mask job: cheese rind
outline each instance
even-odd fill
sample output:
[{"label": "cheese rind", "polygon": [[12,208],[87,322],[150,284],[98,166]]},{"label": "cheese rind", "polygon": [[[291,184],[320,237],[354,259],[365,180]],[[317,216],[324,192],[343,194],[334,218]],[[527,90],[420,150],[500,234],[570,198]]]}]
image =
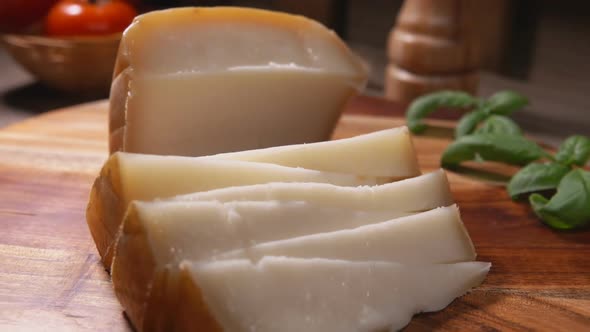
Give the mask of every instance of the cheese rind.
[{"label": "cheese rind", "polygon": [[[342,206],[342,211],[307,205],[296,205],[286,208],[289,203],[255,202],[234,202],[222,204],[215,202],[155,202],[147,203],[135,202],[130,205],[117,246],[112,268],[112,278],[116,294],[136,327],[144,325],[144,319],[171,313],[147,311],[161,301],[165,302],[175,296],[178,275],[175,266],[184,259],[202,261],[223,259],[246,258],[258,259],[260,254],[359,260],[373,259],[417,263],[441,263],[473,260],[475,256],[474,248],[461,222],[456,207],[448,207],[382,222],[377,219],[384,215],[384,211],[368,211],[362,216]],[[320,216],[309,220],[292,218],[305,216],[308,209],[310,215]],[[317,221],[322,218],[329,221],[318,225]],[[284,240],[256,244],[274,239]],[[339,216],[343,220],[328,220]],[[266,213],[269,219],[259,218]],[[293,238],[298,234],[308,235]]]},{"label": "cheese rind", "polygon": [[[188,275],[187,281],[199,289],[201,297],[181,292],[178,300],[194,318],[205,313],[226,331],[322,331],[355,332],[359,331],[398,330],[407,325],[415,313],[441,310],[454,300],[482,282],[490,268],[490,263],[470,262],[452,264],[416,265],[369,261],[358,262],[318,259],[303,259],[279,257],[265,257],[257,265],[243,259],[202,264],[186,262],[182,264],[183,274]],[[179,331],[185,327],[178,326]]]},{"label": "cheese rind", "polygon": [[[124,33],[115,70],[115,76],[128,66],[152,74],[184,72],[221,71],[243,66],[252,66],[293,65],[297,67],[335,72],[362,79],[366,74],[366,69],[338,36],[319,23],[303,16],[250,8],[230,7],[198,8],[185,7],[151,12],[138,16]],[[357,84],[362,87],[362,80]]]},{"label": "cheese rind", "polygon": [[226,187],[273,182],[312,182],[329,183],[346,186],[354,186],[364,184],[375,184],[376,179],[371,177],[360,178],[351,174],[340,174],[297,168],[293,168],[264,163],[167,156],[159,156],[123,153],[116,153],[110,157],[103,167],[99,176],[95,181],[91,192],[86,214],[87,223],[106,268],[110,268],[112,257],[111,247],[114,243],[117,232],[128,204],[133,200],[149,200],[182,194]]},{"label": "cheese rind", "polygon": [[[364,86],[368,73],[360,61],[335,34],[318,23],[300,16],[246,8],[217,7],[213,8],[181,8],[152,12],[138,16],[123,34],[114,74],[115,78],[111,89],[110,128],[110,151],[184,155],[191,156],[289,144],[327,140],[346,101]],[[231,139],[227,137],[227,132],[232,132]]]}]

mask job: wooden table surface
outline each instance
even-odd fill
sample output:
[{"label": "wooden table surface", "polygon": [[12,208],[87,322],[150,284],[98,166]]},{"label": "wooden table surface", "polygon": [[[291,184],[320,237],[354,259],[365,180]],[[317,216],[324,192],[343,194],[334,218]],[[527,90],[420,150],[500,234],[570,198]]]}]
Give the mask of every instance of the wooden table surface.
[{"label": "wooden table surface", "polygon": [[[100,102],[48,113],[0,130],[0,331],[75,331],[82,330],[105,331],[124,331],[130,329],[112,290],[108,275],[103,269],[85,222],[84,213],[90,186],[107,154],[106,131],[106,103]],[[512,202],[502,187],[480,182],[455,174],[449,174],[452,190],[479,255],[477,260],[493,262],[492,270],[483,285],[467,295],[455,301],[442,312],[417,315],[405,330],[410,331],[450,330],[481,331],[507,330],[590,331],[590,231],[570,233],[551,231],[536,219],[527,205]],[[350,136],[402,124],[403,110],[385,101],[363,97],[353,102],[337,128],[336,137]],[[437,169],[440,153],[449,142],[445,139],[421,136],[414,138],[423,171]]]}]

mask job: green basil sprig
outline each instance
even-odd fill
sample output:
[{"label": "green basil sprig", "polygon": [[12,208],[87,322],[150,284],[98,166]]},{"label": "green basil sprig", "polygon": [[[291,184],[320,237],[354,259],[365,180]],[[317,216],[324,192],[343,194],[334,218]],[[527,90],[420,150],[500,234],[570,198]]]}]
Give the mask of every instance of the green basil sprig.
[{"label": "green basil sprig", "polygon": [[561,144],[558,151],[555,156],[556,161],[568,166],[572,165],[583,166],[587,163],[590,157],[590,138],[584,136],[576,135],[568,138]]},{"label": "green basil sprig", "polygon": [[455,137],[458,138],[465,136],[474,131],[480,123],[488,117],[488,114],[481,110],[475,110],[468,113],[463,116],[459,120],[455,129]]},{"label": "green basil sprig", "polygon": [[495,161],[515,165],[524,165],[528,163],[545,157],[547,154],[540,146],[520,135],[508,135],[501,133],[480,133],[482,134],[467,135],[461,137],[449,145],[443,153],[441,160],[442,167],[447,168],[454,168],[462,162],[472,160],[478,160]]},{"label": "green basil sprig", "polygon": [[[530,163],[513,176],[507,186],[508,193],[515,200],[530,194],[529,201],[536,215],[547,225],[555,229],[566,230],[584,227],[590,224],[590,172],[575,167],[585,165],[590,158],[590,138],[578,135],[569,137],[561,144],[559,149],[553,158],[553,162],[545,163]],[[550,199],[542,195],[549,191],[558,190]]]},{"label": "green basil sprig", "polygon": [[544,223],[555,229],[567,230],[579,228],[586,226],[590,224],[590,172],[579,169],[575,169],[568,173],[560,182],[557,188],[557,192],[550,200],[539,194],[532,194],[529,199],[534,211]]},{"label": "green basil sprig", "polygon": [[[464,92],[458,91],[440,91],[417,98],[410,106],[406,114],[407,122],[409,129],[414,133],[421,133],[428,127],[421,121],[426,117],[440,108],[458,108],[465,109],[474,108],[471,112],[466,113],[459,121],[455,131],[455,137],[458,138],[473,133],[479,126],[493,116],[507,116],[527,105],[528,101],[524,96],[512,91],[502,91],[495,94],[486,100],[474,97]],[[520,130],[516,124],[512,122],[513,126]]]},{"label": "green basil sprig", "polygon": [[462,91],[440,91],[417,98],[410,106],[406,114],[408,127],[412,132],[417,133],[423,132],[427,127],[422,121],[422,119],[440,108],[467,108],[475,106],[478,102],[478,99]]},{"label": "green basil sprig", "polygon": [[562,143],[554,157],[555,162],[544,164],[532,163],[523,168],[513,176],[508,184],[507,188],[510,195],[513,199],[517,199],[523,195],[543,191],[556,189],[564,177],[571,171],[573,166],[584,166],[590,158],[590,138],[584,136],[576,135],[568,138]]},{"label": "green basil sprig", "polygon": [[519,126],[512,120],[506,116],[498,115],[492,115],[483,122],[481,126],[474,131],[475,134],[493,134],[516,135],[522,135],[522,132]]},{"label": "green basil sprig", "polygon": [[487,100],[483,102],[482,108],[484,112],[488,114],[507,115],[512,115],[513,112],[518,110],[522,108],[528,104],[528,99],[525,97],[513,91],[501,91],[493,95]]},{"label": "green basil sprig", "polygon": [[455,137],[459,138],[463,136],[479,132],[492,132],[497,133],[502,132],[512,134],[520,134],[521,130],[517,124],[507,117],[516,111],[522,108],[528,104],[527,98],[513,91],[502,91],[493,95],[486,100],[481,100],[475,110],[464,115],[459,121],[455,131]]},{"label": "green basil sprig", "polygon": [[555,190],[564,176],[570,171],[570,168],[561,164],[552,162],[553,163],[532,163],[523,168],[513,176],[507,186],[508,192],[512,199],[517,199],[527,194],[549,190]]},{"label": "green basil sprig", "polygon": [[[481,100],[461,92],[445,91],[418,98],[411,106],[407,114],[409,127],[414,133],[422,131],[427,127],[420,121],[439,107],[447,107],[474,108],[460,119],[455,129],[456,140],[447,147],[441,158],[441,165],[446,168],[455,168],[464,161],[494,161],[514,165],[525,166],[513,176],[506,187],[510,195],[515,200],[529,195],[529,201],[534,211],[545,224],[555,229],[564,230],[590,226],[590,172],[578,167],[584,167],[590,159],[590,138],[578,135],[569,137],[562,143],[554,157],[534,142],[524,137],[520,128],[509,116],[526,105],[528,100],[516,92],[502,91],[495,94],[486,100]],[[545,195],[549,193],[556,193],[551,197]],[[544,159],[543,163],[535,162]]]}]

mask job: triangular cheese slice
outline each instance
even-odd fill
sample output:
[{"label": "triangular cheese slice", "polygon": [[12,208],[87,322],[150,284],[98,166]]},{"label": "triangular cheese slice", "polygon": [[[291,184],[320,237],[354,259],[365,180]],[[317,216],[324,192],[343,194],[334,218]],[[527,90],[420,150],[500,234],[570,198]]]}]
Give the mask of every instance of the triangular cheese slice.
[{"label": "triangular cheese slice", "polygon": [[175,322],[174,330],[201,330],[205,325],[227,331],[346,332],[398,330],[407,325],[414,314],[441,310],[454,300],[482,282],[490,268],[490,263],[468,262],[451,264],[411,265],[373,261],[357,262],[337,260],[266,257],[257,264],[244,260],[234,260],[203,264],[183,262],[182,267],[185,272],[183,291],[179,293],[178,303],[182,305],[183,316],[194,318]]},{"label": "triangular cheese slice", "polygon": [[354,260],[373,260],[393,261],[407,263],[446,263],[475,260],[475,250],[467,232],[461,220],[456,206],[450,206],[378,223],[367,224],[353,229],[342,228],[332,232],[318,233],[258,244],[214,256],[217,260],[247,258],[258,260],[265,256],[283,256],[307,258],[319,257],[324,258]]},{"label": "triangular cheese slice", "polygon": [[420,174],[412,141],[407,127],[403,126],[348,138],[324,142],[273,147],[264,149],[218,154],[206,158],[237,160],[274,163],[282,166],[297,167],[333,172],[354,174],[362,176],[382,178],[387,181],[415,176]]},{"label": "triangular cheese slice", "polygon": [[377,209],[388,209],[413,212],[427,211],[437,207],[447,206],[453,204],[453,200],[446,174],[442,169],[415,177],[377,186],[345,187],[322,183],[270,183],[246,186],[239,186],[219,189],[177,196],[169,199],[177,201],[202,201],[215,200],[223,202],[236,201],[262,201],[267,200],[290,201],[305,201],[335,207],[345,207],[368,210]]}]

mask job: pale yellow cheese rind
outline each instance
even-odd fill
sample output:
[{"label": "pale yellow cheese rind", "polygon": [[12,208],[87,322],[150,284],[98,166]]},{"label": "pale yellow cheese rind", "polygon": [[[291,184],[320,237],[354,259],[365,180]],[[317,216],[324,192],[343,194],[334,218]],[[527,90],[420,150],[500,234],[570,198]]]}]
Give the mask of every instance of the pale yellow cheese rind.
[{"label": "pale yellow cheese rind", "polygon": [[[241,24],[298,34],[302,39],[307,38],[312,39],[314,45],[321,42],[328,52],[343,55],[338,59],[347,65],[347,74],[360,79],[360,85],[366,76],[366,68],[335,33],[317,22],[302,16],[279,12],[258,9],[234,7],[192,8],[187,7],[156,11],[151,12],[138,16],[124,33],[116,62],[114,73],[115,77],[129,66],[149,70],[158,67],[156,63],[162,59],[150,58],[143,49],[154,37],[162,33],[162,29],[173,29],[178,27],[195,26],[208,27],[210,26],[224,28],[223,24]],[[325,66],[330,69],[335,65],[321,58],[305,57],[300,59],[297,65],[313,67],[314,64]],[[238,57],[233,60],[229,59],[224,65],[228,66],[242,64],[243,60]],[[161,45],[165,52],[171,52],[166,46],[177,45],[175,41],[171,40],[169,45]],[[264,54],[260,54],[258,58],[267,61]],[[184,68],[183,63],[174,63],[180,68]],[[227,47],[241,47],[238,45],[228,45]],[[288,55],[293,50],[286,50]],[[344,68],[338,65],[337,69]]]}]

